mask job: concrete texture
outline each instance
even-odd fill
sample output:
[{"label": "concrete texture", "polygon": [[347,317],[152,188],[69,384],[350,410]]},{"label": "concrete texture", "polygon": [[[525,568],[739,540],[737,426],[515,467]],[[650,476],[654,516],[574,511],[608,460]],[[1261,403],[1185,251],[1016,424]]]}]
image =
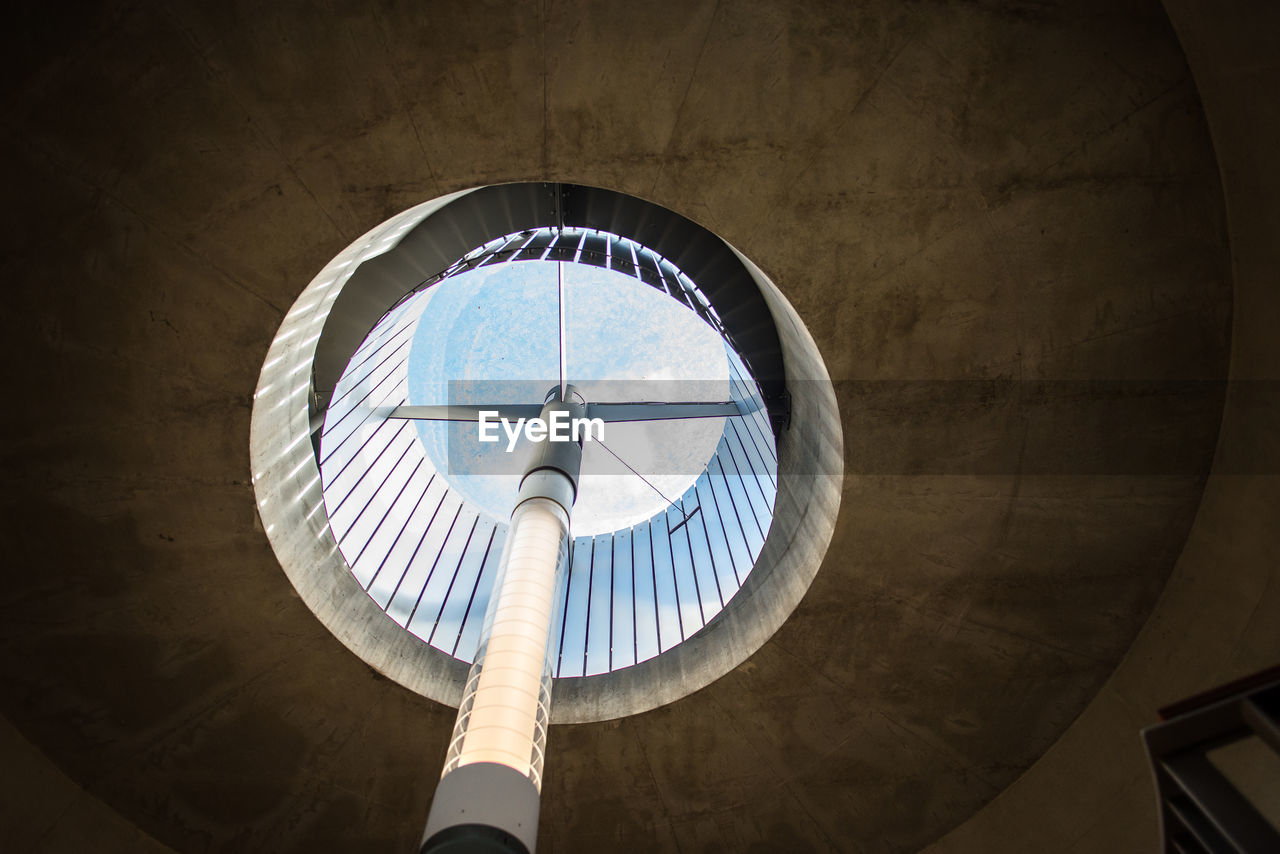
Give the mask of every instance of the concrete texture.
[{"label": "concrete texture", "polygon": [[1269,4],[1237,3],[1213,10],[1180,0],[1168,0],[1167,8],[1195,73],[1221,169],[1231,240],[1235,310],[1232,329],[1231,393],[1227,397],[1213,470],[1188,540],[1154,612],[1115,673],[1059,742],[994,802],[928,850],[936,853],[989,851],[992,839],[1004,839],[1012,851],[1032,845],[1043,851],[1082,852],[1155,850],[1158,826],[1140,744],[1128,735],[1151,722],[1151,709],[1275,664],[1280,655],[1280,546],[1275,521],[1280,518],[1280,425],[1275,382],[1280,379],[1280,295],[1274,286],[1280,265],[1280,166],[1270,154],[1280,137],[1280,114],[1259,94],[1280,85],[1280,10]]},{"label": "concrete texture", "polygon": [[[19,12],[5,35],[2,150],[9,203],[0,240],[7,301],[3,324],[12,405],[3,430],[7,571],[0,612],[4,768],[23,806],[0,813],[3,833],[29,850],[411,850],[419,836],[454,714],[373,673],[321,627],[284,577],[256,520],[248,463],[249,398],[282,313],[329,258],[375,223],[422,200],[492,181],[556,179],[606,186],[653,200],[713,228],[768,273],[808,327],[836,384],[847,456],[834,543],[795,615],[753,657],[701,692],[638,717],[551,730],[540,850],[908,851],[1143,850],[1155,831],[1135,732],[1158,704],[1276,659],[1277,484],[1275,411],[1219,379],[1277,379],[1278,118],[1262,93],[1277,89],[1275,12],[1266,3],[1168,4],[1173,25],[1156,2],[778,4],[723,2],[510,6],[149,4]],[[929,395],[866,404],[854,382],[961,379],[1021,385],[1021,380],[1206,381],[1189,405],[1156,406],[1125,432],[1066,398],[974,393],[941,420]],[[1037,446],[1043,436],[1070,436],[1086,464],[1055,471],[1023,453],[993,465],[983,450]],[[1150,435],[1165,447],[1160,464],[1108,469]]]}]

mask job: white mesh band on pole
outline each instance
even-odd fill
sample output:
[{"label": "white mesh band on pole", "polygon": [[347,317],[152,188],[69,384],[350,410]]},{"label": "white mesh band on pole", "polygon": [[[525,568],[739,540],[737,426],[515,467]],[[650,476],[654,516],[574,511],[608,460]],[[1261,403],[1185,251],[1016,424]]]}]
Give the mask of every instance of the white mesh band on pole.
[{"label": "white mesh band on pole", "polygon": [[514,511],[481,644],[469,677],[443,774],[475,762],[499,762],[527,775],[540,790],[549,699],[548,638],[556,615],[558,579],[562,577],[567,548],[568,520],[559,504],[545,498],[531,498],[521,503]]}]

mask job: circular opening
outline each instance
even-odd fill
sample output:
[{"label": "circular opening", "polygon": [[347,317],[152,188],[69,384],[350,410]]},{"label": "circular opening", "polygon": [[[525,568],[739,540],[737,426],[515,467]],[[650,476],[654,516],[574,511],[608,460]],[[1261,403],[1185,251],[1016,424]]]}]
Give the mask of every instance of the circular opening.
[{"label": "circular opening", "polygon": [[[466,676],[469,614],[484,614],[484,569],[502,534],[504,508],[462,482],[467,477],[510,477],[514,472],[466,470],[448,429],[437,439],[406,421],[388,428],[387,407],[441,403],[460,403],[465,393],[491,393],[492,375],[452,377],[438,364],[453,334],[484,342],[504,301],[469,279],[548,267],[570,271],[567,305],[600,322],[591,334],[566,324],[569,365],[576,350],[584,367],[593,341],[622,325],[585,295],[601,298],[607,288],[583,284],[598,274],[618,278],[612,287],[658,298],[693,320],[714,344],[722,375],[697,377],[726,387],[738,415],[716,419],[701,451],[695,438],[637,440],[619,454],[625,466],[645,445],[683,452],[683,490],[662,493],[659,454],[637,470],[661,493],[623,503],[574,533],[572,569],[565,599],[553,721],[602,720],[651,708],[694,691],[736,666],[768,639],[804,595],[830,539],[840,495],[842,448],[834,396],[814,344],[781,294],[754,265],[710,232],[663,208],[611,191],[561,184],[515,184],[453,194],[402,213],[357,240],[323,270],[292,306],[267,356],[255,400],[250,448],[260,517],[282,566],[308,605],[338,638],[380,672],[433,699],[456,705]],[[547,315],[524,300],[522,321],[536,331],[517,343],[522,354],[548,350]],[[519,400],[537,405],[558,378],[530,376]],[[633,358],[666,381],[674,381],[651,354]],[[454,312],[451,322],[432,327],[431,302]],[[406,539],[431,560],[389,560],[409,552]],[[490,341],[472,352],[481,364],[497,350]],[[378,565],[397,583],[380,587]],[[384,350],[399,334],[403,352]],[[618,380],[603,368],[598,383]]]},{"label": "circular opening", "polygon": [[[770,527],[777,486],[776,448],[759,389],[697,285],[668,261],[626,238],[594,230],[545,228],[504,236],[468,253],[452,270],[410,293],[379,321],[352,356],[326,408],[318,455],[329,524],[356,581],[395,622],[439,650],[468,663],[473,661],[519,483],[534,445],[520,440],[519,424],[493,425],[485,442],[476,423],[398,420],[387,415],[399,406],[532,404],[542,400],[563,359],[566,380],[592,403],[735,402],[740,416],[612,423],[584,432],[582,469],[574,512],[568,576],[553,633],[556,676],[591,676],[629,667],[667,651],[702,628],[732,600],[751,571]],[[654,286],[644,283],[636,270],[659,270]]]}]

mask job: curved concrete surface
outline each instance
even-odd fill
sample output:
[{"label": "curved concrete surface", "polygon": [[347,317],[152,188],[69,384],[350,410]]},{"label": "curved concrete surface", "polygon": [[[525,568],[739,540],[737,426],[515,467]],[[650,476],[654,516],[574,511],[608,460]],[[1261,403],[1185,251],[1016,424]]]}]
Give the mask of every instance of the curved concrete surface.
[{"label": "curved concrete surface", "polygon": [[697,219],[751,256],[797,309],[834,379],[845,441],[843,494],[831,549],[795,615],[751,658],[701,692],[637,717],[552,728],[539,843],[544,851],[613,850],[1026,850],[1134,851],[1155,831],[1135,734],[1155,705],[1275,658],[1276,491],[1261,454],[1274,452],[1274,415],[1233,397],[1222,409],[1222,378],[1274,377],[1276,170],[1280,125],[1258,96],[1275,85],[1275,14],[1262,4],[1221,4],[1212,16],[1171,1],[1174,27],[1157,3],[736,3],[403,7],[195,4],[85,6],[78,15],[26,12],[11,24],[5,56],[5,341],[13,390],[4,439],[8,581],[0,598],[2,757],[14,773],[0,828],[24,850],[211,851],[410,850],[419,837],[454,712],[410,693],[352,657],[295,596],[256,523],[248,462],[249,398],[283,311],[331,256],[387,215],[448,192],[497,181],[557,179],[619,189]]},{"label": "curved concrete surface", "polygon": [[1137,731],[1155,721],[1153,709],[1274,665],[1280,657],[1280,564],[1280,407],[1275,384],[1280,378],[1280,294],[1274,285],[1280,265],[1280,166],[1273,155],[1280,138],[1280,115],[1259,95],[1280,85],[1280,10],[1270,4],[1239,2],[1211,9],[1181,0],[1167,0],[1166,6],[1185,49],[1204,104],[1221,169],[1231,234],[1235,308],[1232,334],[1231,393],[1227,399],[1213,469],[1188,540],[1154,612],[1113,676],[1053,748],[995,801],[928,850],[933,853],[990,851],[996,839],[1010,851],[1033,848],[1047,852],[1157,851],[1159,832],[1152,780]]}]

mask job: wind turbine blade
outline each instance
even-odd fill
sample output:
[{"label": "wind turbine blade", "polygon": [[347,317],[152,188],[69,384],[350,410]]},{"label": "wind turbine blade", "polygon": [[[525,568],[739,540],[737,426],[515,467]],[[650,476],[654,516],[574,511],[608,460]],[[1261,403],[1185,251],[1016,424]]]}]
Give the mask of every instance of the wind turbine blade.
[{"label": "wind turbine blade", "polygon": [[598,418],[609,423],[688,419],[695,418],[728,417],[744,414],[736,401],[723,402],[673,402],[587,403],[586,418]]},{"label": "wind turbine blade", "polygon": [[514,421],[536,417],[540,415],[542,407],[538,405],[510,404],[499,404],[495,405],[403,405],[397,407],[387,414],[388,418],[419,420],[465,422],[477,422],[481,411],[495,413],[494,418],[503,418]]}]

